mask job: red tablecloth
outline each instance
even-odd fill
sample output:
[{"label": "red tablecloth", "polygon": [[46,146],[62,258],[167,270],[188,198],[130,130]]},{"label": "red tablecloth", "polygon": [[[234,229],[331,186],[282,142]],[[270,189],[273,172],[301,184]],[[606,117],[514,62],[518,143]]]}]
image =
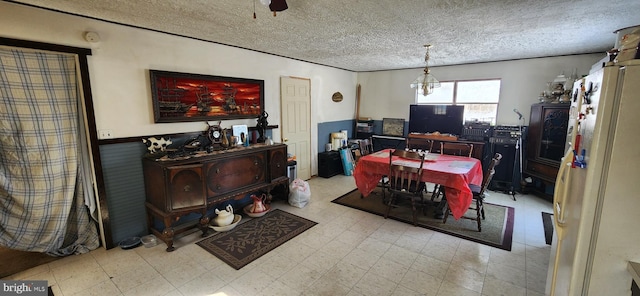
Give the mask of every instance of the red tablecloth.
[{"label": "red tablecloth", "polygon": [[[459,219],[468,209],[472,201],[472,193],[468,184],[481,185],[483,176],[481,163],[478,159],[458,156],[434,154],[428,154],[423,169],[422,181],[439,184],[445,186],[445,192],[448,205],[455,219]],[[361,157],[358,161],[353,174],[358,190],[366,197],[375,189],[382,176],[388,174],[389,168],[389,154],[392,149],[387,149]],[[404,165],[410,165],[412,161],[406,160],[399,160],[394,157],[394,163],[399,161],[408,162]],[[420,162],[413,162],[417,168]]]}]

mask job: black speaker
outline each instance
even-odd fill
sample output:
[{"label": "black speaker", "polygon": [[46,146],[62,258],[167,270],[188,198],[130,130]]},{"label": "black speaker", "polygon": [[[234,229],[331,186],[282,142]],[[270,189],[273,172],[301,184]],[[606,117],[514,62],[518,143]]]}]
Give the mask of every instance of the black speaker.
[{"label": "black speaker", "polygon": [[[495,168],[495,173],[489,186],[489,190],[510,192],[514,190],[514,185],[513,181],[515,176],[519,180],[519,176],[516,176],[514,170],[514,165],[516,161],[517,153],[515,144],[505,144],[493,143],[491,147],[492,155],[499,152],[502,156],[500,163]],[[517,169],[517,174],[519,175],[519,169]]]}]

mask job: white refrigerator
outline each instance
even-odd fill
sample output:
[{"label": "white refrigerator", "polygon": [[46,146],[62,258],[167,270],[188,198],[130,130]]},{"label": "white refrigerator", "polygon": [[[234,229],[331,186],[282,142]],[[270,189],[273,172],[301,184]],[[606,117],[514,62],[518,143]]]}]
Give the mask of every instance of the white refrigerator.
[{"label": "white refrigerator", "polygon": [[563,158],[556,182],[553,202],[554,214],[554,232],[547,284],[547,295],[631,295],[630,289],[632,279],[626,268],[629,261],[640,261],[640,179],[640,59],[616,64],[610,63],[603,68],[594,71],[575,84],[579,92],[573,97],[570,112],[568,147],[567,152]]}]

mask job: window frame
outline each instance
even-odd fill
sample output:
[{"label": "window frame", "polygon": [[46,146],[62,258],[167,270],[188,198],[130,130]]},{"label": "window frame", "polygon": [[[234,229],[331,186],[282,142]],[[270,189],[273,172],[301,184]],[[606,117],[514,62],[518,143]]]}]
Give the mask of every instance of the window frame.
[{"label": "window frame", "polygon": [[[428,96],[425,96],[420,93],[420,88],[416,88],[414,100],[415,104],[422,105],[439,105],[443,104],[460,105],[495,105],[496,107],[495,116],[492,124],[496,124],[498,112],[500,101],[500,91],[502,87],[502,78],[483,78],[481,79],[472,79],[450,80],[440,82],[441,84],[446,83],[453,83],[453,89],[451,101],[447,103],[443,102],[428,102]],[[497,100],[495,103],[479,102],[469,102],[459,103],[457,98],[458,92],[458,86],[459,82],[477,82],[480,81],[497,81],[500,83]],[[423,101],[418,100],[423,97]]]}]

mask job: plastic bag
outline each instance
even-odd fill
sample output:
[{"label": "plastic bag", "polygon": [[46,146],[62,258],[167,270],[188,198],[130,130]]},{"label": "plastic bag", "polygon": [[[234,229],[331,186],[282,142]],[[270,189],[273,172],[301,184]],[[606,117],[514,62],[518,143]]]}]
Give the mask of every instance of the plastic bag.
[{"label": "plastic bag", "polygon": [[290,189],[289,198],[289,204],[295,207],[302,208],[310,201],[311,194],[309,184],[305,181],[301,179],[296,179],[291,182],[289,189]]}]

